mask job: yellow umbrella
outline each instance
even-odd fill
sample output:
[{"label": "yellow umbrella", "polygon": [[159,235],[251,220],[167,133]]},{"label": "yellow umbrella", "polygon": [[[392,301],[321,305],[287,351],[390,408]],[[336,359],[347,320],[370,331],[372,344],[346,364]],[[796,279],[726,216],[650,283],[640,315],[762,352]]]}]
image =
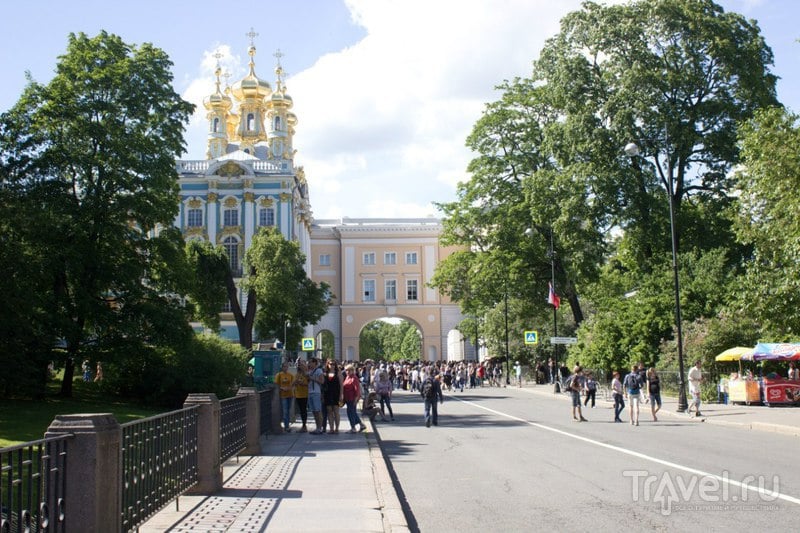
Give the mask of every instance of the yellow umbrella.
[{"label": "yellow umbrella", "polygon": [[734,347],[724,351],[716,356],[715,360],[719,362],[720,361],[739,361],[749,355],[753,353],[753,347]]}]

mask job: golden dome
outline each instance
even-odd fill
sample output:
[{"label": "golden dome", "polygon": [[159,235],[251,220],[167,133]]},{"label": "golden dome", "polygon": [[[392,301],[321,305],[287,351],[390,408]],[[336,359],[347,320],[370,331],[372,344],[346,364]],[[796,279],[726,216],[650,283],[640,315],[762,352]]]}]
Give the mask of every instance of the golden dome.
[{"label": "golden dome", "polygon": [[203,102],[204,106],[208,111],[221,108],[226,111],[230,110],[233,104],[232,100],[227,94],[223,94],[220,90],[220,81],[221,69],[218,65],[215,71],[216,81],[216,89],[214,93],[204,98]]},{"label": "golden dome", "polygon": [[248,99],[262,99],[268,97],[272,92],[270,84],[266,81],[259,79],[256,75],[254,69],[254,57],[256,50],[255,46],[251,45],[248,51],[250,58],[249,66],[250,70],[249,74],[240,81],[234,84],[232,88],[232,92],[235,98],[239,100]]}]

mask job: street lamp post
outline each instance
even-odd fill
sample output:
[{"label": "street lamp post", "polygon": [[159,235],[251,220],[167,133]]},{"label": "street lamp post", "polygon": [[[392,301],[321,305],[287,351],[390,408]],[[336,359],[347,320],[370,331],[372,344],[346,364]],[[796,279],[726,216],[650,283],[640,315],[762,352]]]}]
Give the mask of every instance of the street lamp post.
[{"label": "street lamp post", "polygon": [[509,356],[510,358],[509,349],[509,340],[508,317],[508,288],[506,284],[504,300],[505,309],[504,310],[505,332],[505,340],[506,362],[506,385],[510,384],[510,376],[509,378],[510,369]]},{"label": "street lamp post", "polygon": [[[672,254],[673,281],[674,287],[676,331],[677,335],[677,344],[679,371],[678,382],[679,389],[677,412],[685,412],[688,406],[685,387],[683,350],[680,299],[680,289],[678,263],[678,246],[674,199],[674,191],[675,187],[672,169],[668,167],[665,178],[669,202],[669,208]],[[640,151],[638,146],[634,143],[629,143],[624,148],[625,154],[632,158],[639,155]]]}]

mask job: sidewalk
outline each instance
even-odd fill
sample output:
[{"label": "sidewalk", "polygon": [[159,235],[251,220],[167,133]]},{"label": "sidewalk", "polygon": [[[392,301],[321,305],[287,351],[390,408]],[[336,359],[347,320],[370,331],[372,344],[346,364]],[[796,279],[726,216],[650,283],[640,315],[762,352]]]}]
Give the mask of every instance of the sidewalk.
[{"label": "sidewalk", "polygon": [[[759,405],[709,404],[701,404],[701,412],[703,416],[698,418],[677,411],[677,397],[662,397],[662,407],[657,416],[660,418],[664,416],[676,417],[703,423],[778,433],[794,436],[800,436],[800,407],[782,406],[770,407]],[[566,394],[553,395],[553,385],[524,385],[521,390],[531,393],[545,395],[551,397],[557,396],[568,402],[570,397]],[[641,417],[646,420],[650,415],[650,405],[642,403],[640,410]],[[613,401],[602,399],[598,392],[597,405],[612,407]]]},{"label": "sidewalk", "polygon": [[302,433],[281,434],[262,439],[262,454],[258,456],[241,456],[237,465],[235,457],[223,466],[224,489],[212,496],[182,496],[179,500],[179,512],[172,503],[139,528],[140,533],[216,531],[246,532],[279,531],[405,532],[409,529],[374,432],[351,434],[346,429],[338,435]]}]

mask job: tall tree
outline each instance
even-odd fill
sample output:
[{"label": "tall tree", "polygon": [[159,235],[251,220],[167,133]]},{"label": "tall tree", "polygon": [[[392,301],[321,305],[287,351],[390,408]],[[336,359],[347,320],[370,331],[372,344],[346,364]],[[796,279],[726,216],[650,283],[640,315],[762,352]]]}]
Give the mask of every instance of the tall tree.
[{"label": "tall tree", "polygon": [[[174,161],[184,150],[183,130],[194,107],[181,99],[172,87],[171,63],[164,52],[147,43],[140,46],[127,45],[117,36],[103,32],[95,37],[70,34],[66,53],[59,58],[54,78],[45,86],[31,80],[14,108],[3,117],[2,155],[4,178],[16,184],[37,205],[42,217],[27,221],[31,226],[27,238],[46,244],[51,310],[55,320],[54,332],[67,344],[62,394],[70,396],[75,363],[87,347],[100,348],[107,340],[108,331],[121,332],[110,337],[112,342],[149,335],[158,322],[148,319],[147,313],[177,303],[165,295],[157,256],[176,243],[169,235],[162,239],[158,232],[160,226],[170,227],[178,208],[177,176]],[[136,323],[147,328],[130,328]]]},{"label": "tall tree", "polygon": [[[259,230],[245,256],[245,267],[250,274],[243,282],[243,288],[255,296],[258,306],[256,314],[255,325],[258,334],[263,337],[280,334],[288,320],[287,335],[288,339],[283,339],[286,346],[298,345],[306,325],[315,323],[326,313],[330,301],[333,297],[326,282],[318,284],[309,279],[304,269],[305,258],[297,242],[286,240],[274,226]],[[240,335],[244,334],[240,328]]]}]

